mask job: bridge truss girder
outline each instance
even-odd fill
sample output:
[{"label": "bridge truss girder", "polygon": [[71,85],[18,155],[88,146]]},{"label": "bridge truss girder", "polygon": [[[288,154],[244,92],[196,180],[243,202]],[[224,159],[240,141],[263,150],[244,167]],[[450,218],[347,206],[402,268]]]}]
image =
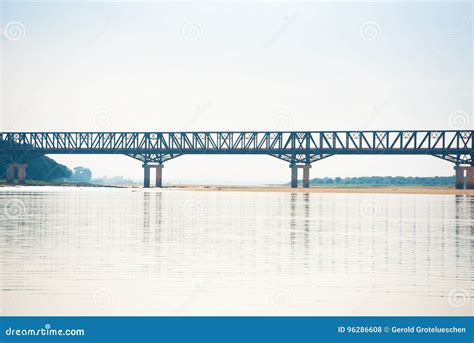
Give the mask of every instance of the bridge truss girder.
[{"label": "bridge truss girder", "polygon": [[457,165],[462,165],[462,164],[474,166],[474,161],[472,155],[466,154],[457,154],[459,155],[449,154],[444,155],[442,154],[433,154],[432,156],[439,158],[446,161],[454,163]]},{"label": "bridge truss girder", "polygon": [[293,164],[309,164],[335,154],[348,155],[431,155],[456,164],[472,164],[474,151],[474,130],[448,131],[358,131],[258,132],[0,132],[0,158],[9,160],[22,161],[29,160],[45,154],[123,154],[144,162],[162,163],[185,154],[252,154],[269,155]]},{"label": "bridge truss girder", "polygon": [[308,165],[314,162],[324,159],[328,157],[333,156],[333,154],[317,154],[311,153],[313,154],[270,154],[268,155],[289,163],[293,165],[296,164],[303,164]]},{"label": "bridge truss girder", "polygon": [[157,163],[161,165],[165,162],[178,157],[182,155],[183,154],[156,154],[150,153],[152,154],[124,154],[127,156],[131,157],[140,161],[144,163]]}]

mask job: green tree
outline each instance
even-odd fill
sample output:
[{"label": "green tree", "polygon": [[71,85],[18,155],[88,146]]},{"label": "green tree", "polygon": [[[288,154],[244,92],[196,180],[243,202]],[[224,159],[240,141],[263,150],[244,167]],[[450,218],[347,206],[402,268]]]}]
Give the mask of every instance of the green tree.
[{"label": "green tree", "polygon": [[[26,180],[45,181],[62,181],[69,178],[72,174],[72,171],[65,166],[56,162],[52,159],[46,156],[42,156],[26,162],[27,166],[26,171]],[[0,162],[0,178],[4,179],[6,176],[7,167],[11,162],[3,158]]]},{"label": "green tree", "polygon": [[77,182],[85,183],[89,183],[90,182],[92,177],[92,173],[90,169],[79,166],[74,168],[74,172],[72,176],[70,177],[70,181]]}]

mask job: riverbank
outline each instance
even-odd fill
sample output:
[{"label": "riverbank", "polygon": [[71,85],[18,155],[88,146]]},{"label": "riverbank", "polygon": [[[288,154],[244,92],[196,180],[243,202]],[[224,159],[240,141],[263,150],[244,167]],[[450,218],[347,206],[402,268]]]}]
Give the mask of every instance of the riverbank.
[{"label": "riverbank", "polygon": [[[372,186],[368,187],[352,186],[334,186],[328,187],[314,186],[310,188],[291,188],[288,186],[273,185],[251,186],[234,186],[224,185],[220,186],[216,185],[211,186],[205,185],[200,186],[196,185],[165,185],[165,188],[150,188],[150,190],[190,191],[209,192],[273,192],[296,193],[358,193],[381,194],[415,194],[438,195],[470,195],[474,196],[474,190],[460,190],[453,187],[412,186],[401,186],[397,187],[391,186]],[[39,182],[28,181],[26,185],[13,184],[9,184],[0,181],[0,187],[31,187],[29,186],[39,187],[46,186],[76,188],[118,188],[143,189],[143,187],[120,185],[103,185],[83,183]]]},{"label": "riverbank", "polygon": [[4,180],[0,180],[0,187],[19,187],[36,186],[40,187],[47,186],[52,187],[50,186],[57,187],[92,187],[121,188],[129,188],[129,186],[111,185],[105,185],[86,183],[61,182],[41,181],[34,181],[28,180],[25,184],[21,184],[15,183],[14,184],[8,183]]},{"label": "riverbank", "polygon": [[379,187],[324,187],[298,188],[294,189],[289,187],[279,186],[187,186],[183,187],[169,187],[166,189],[178,190],[197,191],[201,191],[244,192],[276,192],[299,193],[354,193],[407,194],[455,195],[474,195],[474,190],[461,190],[445,187],[410,186],[402,187],[393,187],[389,186]]}]

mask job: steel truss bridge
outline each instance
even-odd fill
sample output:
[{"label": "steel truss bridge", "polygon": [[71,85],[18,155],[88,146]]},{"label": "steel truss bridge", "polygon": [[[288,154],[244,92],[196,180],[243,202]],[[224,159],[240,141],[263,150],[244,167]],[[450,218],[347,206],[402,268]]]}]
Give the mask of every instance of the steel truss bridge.
[{"label": "steel truss bridge", "polygon": [[142,161],[145,169],[145,187],[147,183],[147,169],[149,174],[149,167],[156,167],[160,175],[159,185],[161,186],[161,170],[164,162],[186,154],[248,154],[269,155],[289,163],[292,170],[292,185],[296,187],[297,169],[303,167],[304,177],[303,183],[306,187],[309,179],[309,169],[312,163],[334,155],[430,155],[453,163],[457,166],[474,166],[474,130],[432,130],[428,131],[408,130],[406,131],[305,131],[289,132],[285,131],[271,132],[267,131],[231,132],[0,132],[0,158],[18,165],[25,164],[31,159],[47,154],[123,154]]}]

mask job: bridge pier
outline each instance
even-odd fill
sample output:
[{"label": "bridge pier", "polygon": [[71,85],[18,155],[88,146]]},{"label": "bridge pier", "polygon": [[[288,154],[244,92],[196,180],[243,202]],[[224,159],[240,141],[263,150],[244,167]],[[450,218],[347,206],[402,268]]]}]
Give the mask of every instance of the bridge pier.
[{"label": "bridge pier", "polygon": [[464,171],[463,167],[457,165],[457,166],[454,167],[455,171],[455,189],[464,189]]},{"label": "bridge pier", "polygon": [[14,181],[14,177],[15,165],[11,164],[10,163],[7,167],[6,182],[12,184]]},{"label": "bridge pier", "polygon": [[14,163],[15,164],[10,164],[7,166],[6,181],[8,183],[12,184],[14,183],[15,175],[15,168],[17,171],[18,179],[18,183],[21,184],[25,184],[26,180],[26,170],[27,164],[22,163],[18,164]]},{"label": "bridge pier", "polygon": [[162,185],[162,170],[164,167],[164,165],[155,165],[156,177],[156,187],[160,188],[164,187]]},{"label": "bridge pier", "polygon": [[458,189],[474,189],[474,166],[460,166],[458,165],[454,167],[455,171],[455,188]]},{"label": "bridge pier", "polygon": [[311,165],[298,165],[292,164],[290,165],[291,171],[291,188],[298,188],[298,169],[303,169],[303,188],[309,188],[309,181]]},{"label": "bridge pier", "polygon": [[290,165],[291,171],[291,188],[297,188],[298,186],[297,182],[298,180],[298,166],[294,165]]},{"label": "bridge pier", "polygon": [[474,189],[474,166],[471,166],[466,168],[466,189]]},{"label": "bridge pier", "polygon": [[164,165],[151,165],[145,164],[143,165],[144,171],[144,188],[150,188],[150,172],[151,168],[154,168],[156,172],[155,180],[156,184],[155,182],[156,187],[162,188],[162,170],[164,167]]},{"label": "bridge pier", "polygon": [[25,184],[26,178],[26,164],[18,164],[18,178],[19,184]]},{"label": "bridge pier", "polygon": [[150,166],[146,164],[143,165],[144,171],[144,188],[150,188]]},{"label": "bridge pier", "polygon": [[311,165],[304,165],[303,168],[303,188],[309,188],[309,181],[310,171]]}]

